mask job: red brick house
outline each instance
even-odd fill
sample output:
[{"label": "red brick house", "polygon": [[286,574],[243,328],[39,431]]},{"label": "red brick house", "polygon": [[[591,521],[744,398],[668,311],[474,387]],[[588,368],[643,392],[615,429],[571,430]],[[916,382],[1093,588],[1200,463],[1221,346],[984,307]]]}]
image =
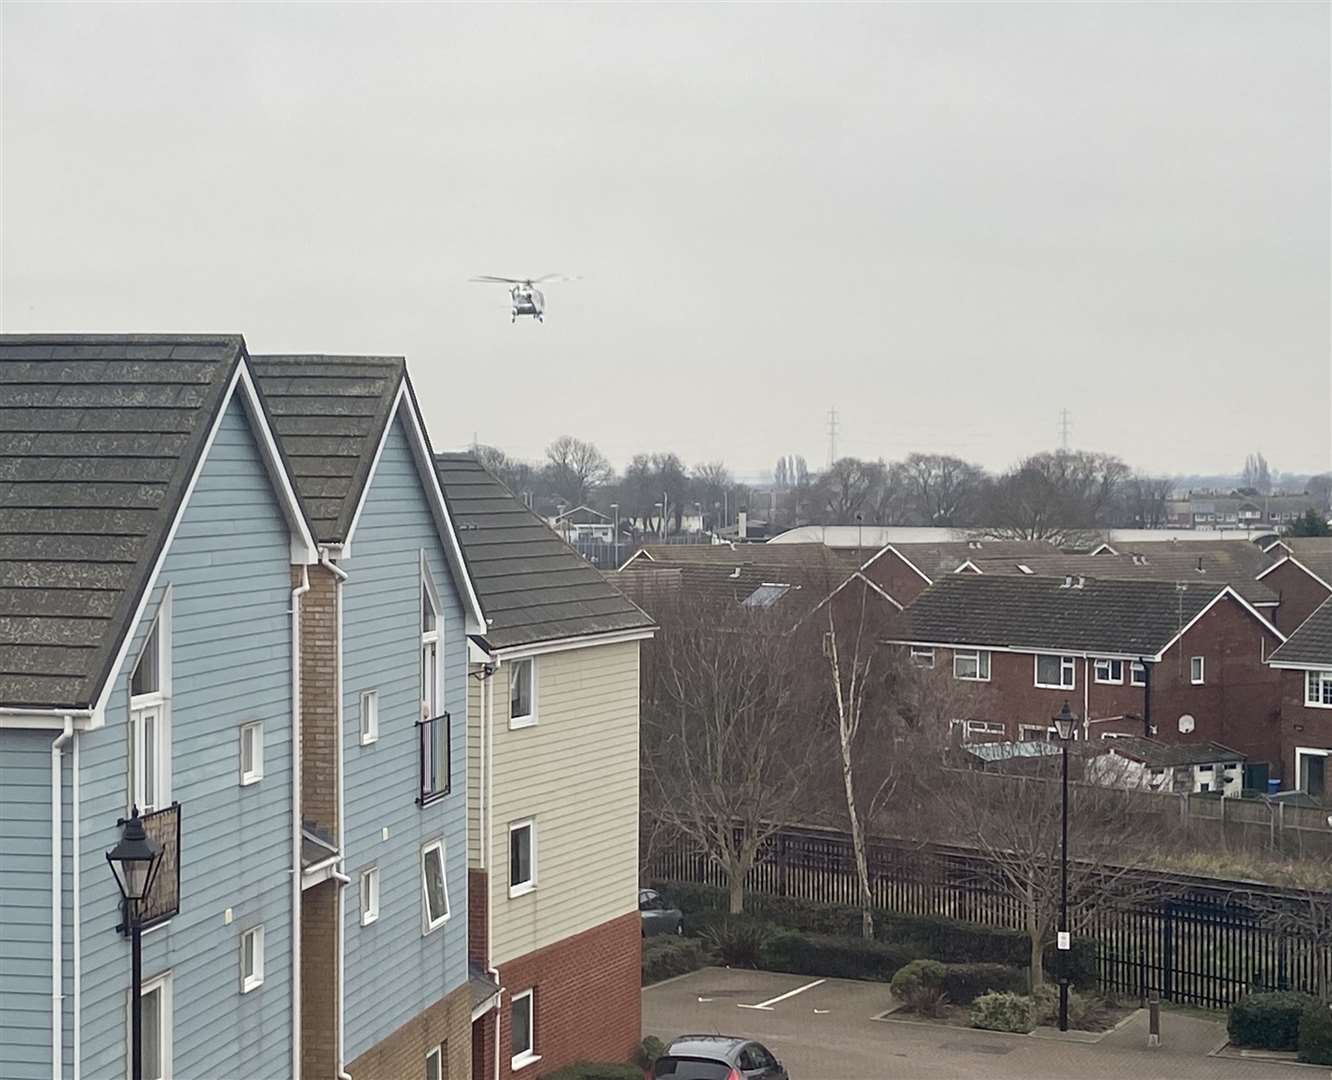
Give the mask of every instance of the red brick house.
[{"label": "red brick house", "polygon": [[982,715],[955,718],[964,739],[1017,739],[1045,737],[1064,700],[1082,720],[1082,737],[1097,738],[1115,734],[1145,735],[1173,743],[1219,743],[1246,755],[1245,787],[1265,787],[1269,772],[1277,776],[1282,758],[1279,675],[1266,663],[1285,637],[1228,584],[1106,580],[1083,577],[1001,576],[967,573],[946,575],[922,593],[903,614],[904,632],[894,643],[910,649],[915,662],[950,669],[955,679],[987,683]]},{"label": "red brick house", "polygon": [[1287,538],[1269,549],[1268,554],[1275,561],[1256,575],[1257,580],[1278,595],[1277,626],[1283,633],[1290,634],[1306,620],[1332,593],[1332,538]]},{"label": "red brick house", "polygon": [[1025,557],[1051,556],[1059,553],[1053,544],[1042,541],[973,539],[953,542],[887,544],[861,566],[860,573],[887,596],[902,607],[909,605],[924,589],[944,575],[960,572],[980,572],[981,560],[1011,559],[1019,562]]},{"label": "red brick house", "polygon": [[1301,790],[1326,800],[1332,797],[1332,697],[1332,602],[1331,598],[1322,603],[1271,656],[1269,663],[1281,675],[1281,725],[1283,788]]}]

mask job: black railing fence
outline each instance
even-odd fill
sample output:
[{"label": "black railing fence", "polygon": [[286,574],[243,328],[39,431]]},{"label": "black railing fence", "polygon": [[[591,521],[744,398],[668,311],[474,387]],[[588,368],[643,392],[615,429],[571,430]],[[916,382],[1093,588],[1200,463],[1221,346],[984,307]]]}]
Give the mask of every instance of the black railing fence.
[{"label": "black railing fence", "polygon": [[[1116,874],[1105,896],[1081,906],[1075,930],[1097,942],[1099,988],[1106,993],[1143,998],[1156,991],[1166,1001],[1222,1009],[1255,988],[1295,989],[1315,993],[1332,985],[1332,900],[1322,896],[1260,885],[1135,870],[1131,875]],[[942,916],[1011,929],[1025,929],[1021,904],[995,863],[971,849],[876,838],[867,853],[875,906],[899,914]],[[750,892],[828,903],[857,905],[859,889],[850,838],[837,830],[790,828],[778,831],[765,844],[745,884]],[[727,881],[721,868],[684,840],[662,845],[647,867],[651,878],[723,886]]]}]

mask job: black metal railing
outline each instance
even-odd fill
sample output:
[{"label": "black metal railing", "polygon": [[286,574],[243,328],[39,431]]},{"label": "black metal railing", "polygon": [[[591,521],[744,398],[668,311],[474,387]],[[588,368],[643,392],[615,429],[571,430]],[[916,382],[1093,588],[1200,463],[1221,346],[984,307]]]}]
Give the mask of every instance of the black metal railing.
[{"label": "black metal railing", "polygon": [[162,847],[161,859],[147,894],[140,904],[141,926],[145,929],[170,919],[180,911],[180,805],[174,802],[169,806],[144,814],[141,818],[147,837]]},{"label": "black metal railing", "polygon": [[451,759],[450,714],[446,711],[434,717],[417,721],[418,739],[418,764],[419,792],[416,801],[421,806],[449,794],[451,786]]}]

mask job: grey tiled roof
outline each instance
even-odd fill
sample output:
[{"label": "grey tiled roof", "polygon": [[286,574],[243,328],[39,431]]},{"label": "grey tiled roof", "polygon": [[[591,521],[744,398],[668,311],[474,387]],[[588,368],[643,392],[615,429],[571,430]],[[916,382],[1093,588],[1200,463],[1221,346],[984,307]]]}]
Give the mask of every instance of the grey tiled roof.
[{"label": "grey tiled roof", "polygon": [[1226,586],[1220,583],[1190,585],[1179,591],[1172,582],[1085,579],[1082,587],[1067,587],[1064,578],[1019,577],[955,574],[943,577],[921,593],[905,613],[909,630],[902,637],[915,641],[1097,654],[1155,655]]},{"label": "grey tiled roof", "polygon": [[11,706],[85,708],[94,704],[148,580],[234,370],[246,350],[241,336],[0,335],[0,703]]},{"label": "grey tiled roof", "polygon": [[377,448],[406,368],[402,357],[301,355],[266,355],[251,357],[258,385],[316,539],[323,544],[344,541],[365,487]]},{"label": "grey tiled roof", "polygon": [[1270,657],[1271,661],[1276,662],[1317,666],[1332,670],[1332,597],[1329,597],[1306,619]]},{"label": "grey tiled roof", "polygon": [[470,455],[442,454],[436,456],[436,466],[469,573],[488,625],[482,637],[489,647],[497,649],[652,626],[652,620],[620,592]]},{"label": "grey tiled roof", "polygon": [[1217,743],[1168,743],[1139,736],[1121,736],[1105,741],[1101,749],[1120,752],[1151,766],[1165,767],[1170,766],[1202,765],[1225,762],[1241,762],[1246,759],[1246,755]]}]

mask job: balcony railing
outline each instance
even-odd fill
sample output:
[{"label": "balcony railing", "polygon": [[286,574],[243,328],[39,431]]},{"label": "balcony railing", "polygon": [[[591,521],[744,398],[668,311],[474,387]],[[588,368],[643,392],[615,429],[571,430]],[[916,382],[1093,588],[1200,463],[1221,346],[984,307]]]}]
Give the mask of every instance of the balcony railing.
[{"label": "balcony railing", "polygon": [[147,894],[140,903],[141,928],[146,929],[166,921],[179,913],[180,903],[180,804],[174,802],[169,806],[141,815],[146,836],[161,847],[162,853],[160,861]]},{"label": "balcony railing", "polygon": [[437,716],[417,722],[418,738],[419,792],[416,802],[420,805],[424,805],[448,794],[450,790],[451,766],[450,714],[446,711]]}]

